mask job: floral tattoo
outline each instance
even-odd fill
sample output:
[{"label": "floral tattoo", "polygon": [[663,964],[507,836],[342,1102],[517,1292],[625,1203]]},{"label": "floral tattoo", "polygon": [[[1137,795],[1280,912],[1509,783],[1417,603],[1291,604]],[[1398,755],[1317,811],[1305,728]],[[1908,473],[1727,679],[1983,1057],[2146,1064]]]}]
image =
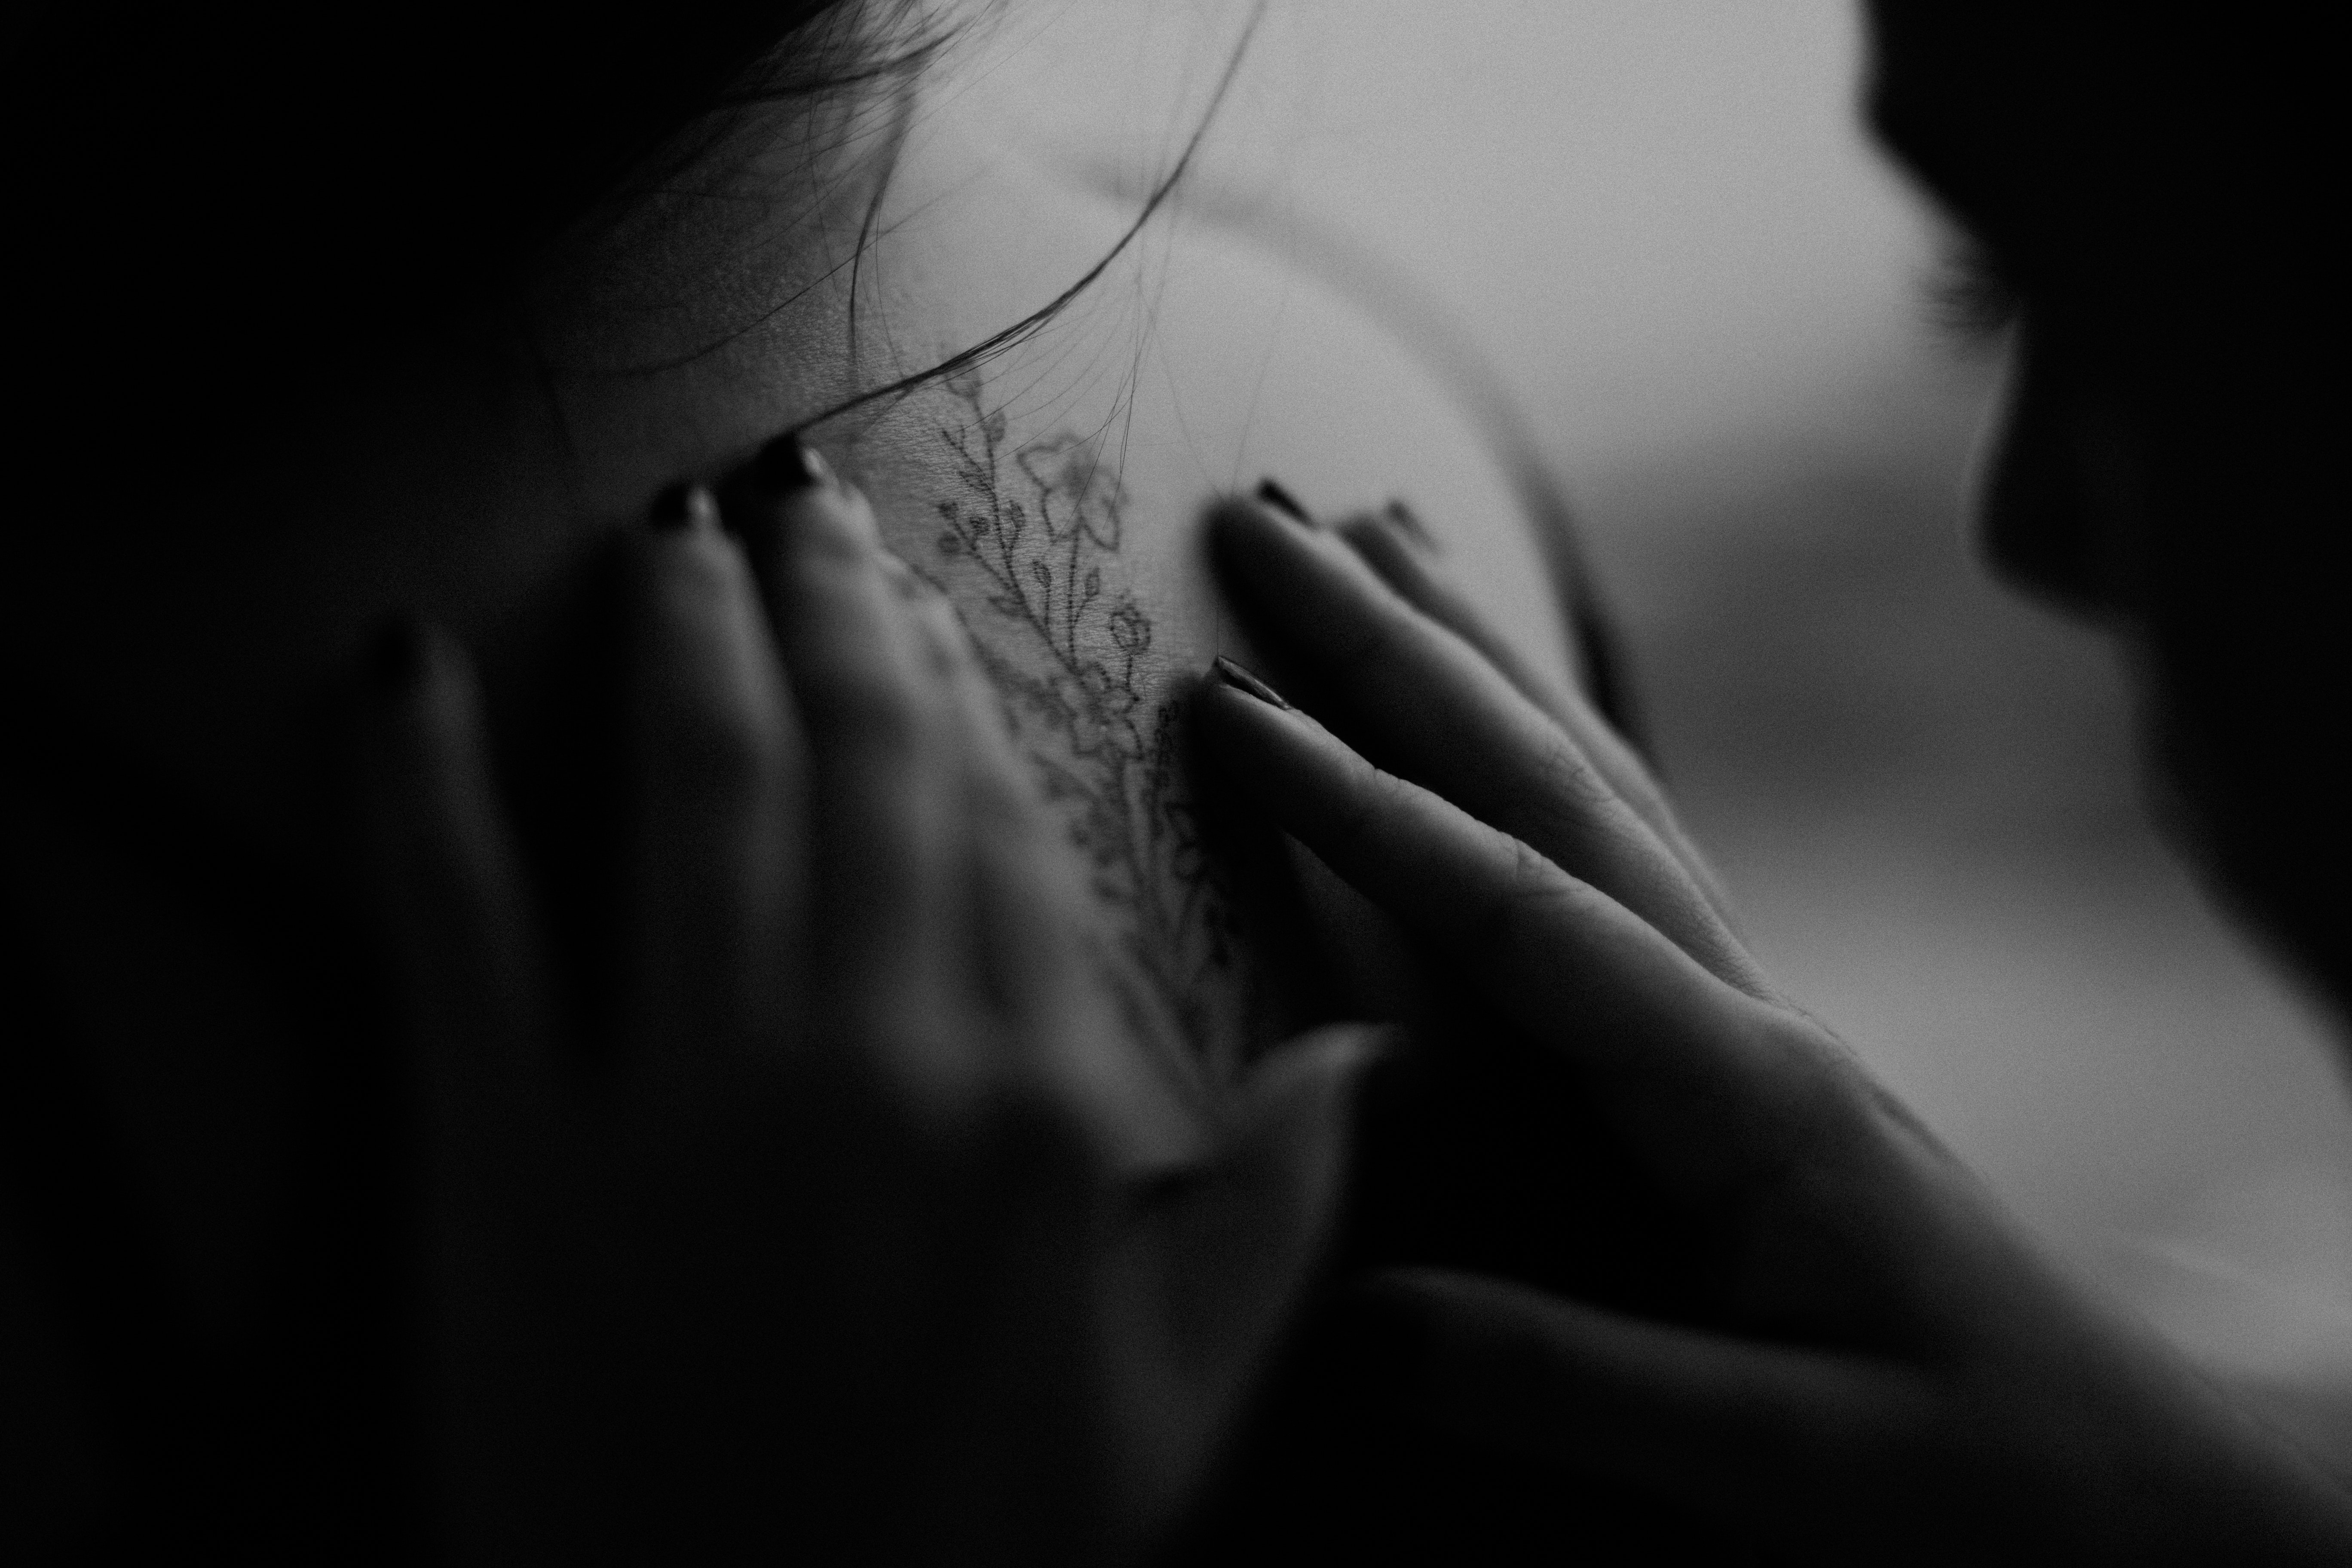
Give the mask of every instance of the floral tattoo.
[{"label": "floral tattoo", "polygon": [[1097,440],[1065,433],[1019,446],[1009,442],[1004,414],[983,408],[982,379],[969,374],[945,384],[969,415],[940,428],[961,481],[959,498],[937,502],[939,569],[978,588],[989,614],[970,617],[982,659],[1005,699],[1017,738],[1086,858],[1094,892],[1116,919],[1108,953],[1130,1025],[1213,1068],[1225,1065],[1238,1036],[1234,984],[1240,959],[1229,905],[1213,874],[1181,766],[1180,700],[1153,672],[1154,622],[1122,577],[1126,494]]}]

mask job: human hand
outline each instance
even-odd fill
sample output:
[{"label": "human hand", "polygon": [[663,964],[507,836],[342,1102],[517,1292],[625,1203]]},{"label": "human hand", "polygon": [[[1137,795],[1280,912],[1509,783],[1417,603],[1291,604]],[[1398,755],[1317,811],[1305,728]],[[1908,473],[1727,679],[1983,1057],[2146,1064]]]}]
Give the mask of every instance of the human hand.
[{"label": "human hand", "polygon": [[2326,1478],[2140,1331],[2086,1297],[2042,1258],[1975,1179],[1817,1023],[1777,996],[1723,918],[1719,901],[1635,761],[1563,693],[1539,700],[1479,649],[1486,631],[1444,587],[1433,555],[1393,519],[1360,519],[1334,532],[1243,504],[1217,519],[1218,552],[1261,629],[1306,669],[1352,744],[1239,673],[1204,688],[1198,718],[1213,755],[1282,827],[1418,939],[1443,975],[1435,1010],[1507,1038],[1485,1047],[1532,1086],[1572,1084],[1555,1110],[1597,1119],[1665,1223],[1685,1293],[1658,1311],[1610,1304],[1491,1273],[1427,1268],[1383,1270],[1361,1299],[1387,1349],[1360,1368],[1444,1429],[1565,1472],[1605,1476],[1707,1510],[1804,1554],[1902,1559],[2056,1554],[2114,1561],[2337,1561],[2352,1542],[2352,1504]]},{"label": "human hand", "polygon": [[1083,879],[1033,795],[953,612],[881,549],[866,503],[791,444],[730,490],[730,540],[707,492],[683,492],[663,527],[625,542],[626,887],[603,947],[618,969],[609,1016],[590,1019],[557,979],[549,927],[491,773],[477,694],[463,650],[429,630],[401,642],[357,727],[371,879],[408,1017],[420,1100],[431,1433],[441,1525],[457,1554],[475,1560],[699,1560],[827,1540],[857,1561],[1115,1562],[1156,1536],[1195,1481],[1288,1310],[1328,1224],[1355,1037],[1333,1031],[1277,1054],[1227,1107],[1204,1106],[1127,1040],[1088,955]]}]

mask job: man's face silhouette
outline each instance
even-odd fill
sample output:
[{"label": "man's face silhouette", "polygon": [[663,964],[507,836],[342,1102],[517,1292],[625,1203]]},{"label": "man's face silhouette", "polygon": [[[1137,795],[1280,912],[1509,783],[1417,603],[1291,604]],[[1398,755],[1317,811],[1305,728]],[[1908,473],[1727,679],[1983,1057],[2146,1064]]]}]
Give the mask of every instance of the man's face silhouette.
[{"label": "man's face silhouette", "polygon": [[2335,203],[2336,158],[2324,120],[2326,59],[2315,26],[2265,11],[2176,19],[2158,9],[2115,12],[1873,0],[1870,115],[1881,138],[1965,231],[1985,297],[2011,318],[2011,380],[1978,485],[1979,521],[1990,562],[2006,579],[2117,632],[2141,689],[2160,810],[2230,899],[2341,1002],[2352,994],[2334,887],[2352,871],[2352,840],[2328,756],[2352,703],[2352,623],[2326,564],[2342,512],[2331,384],[2342,362],[2324,216]]}]

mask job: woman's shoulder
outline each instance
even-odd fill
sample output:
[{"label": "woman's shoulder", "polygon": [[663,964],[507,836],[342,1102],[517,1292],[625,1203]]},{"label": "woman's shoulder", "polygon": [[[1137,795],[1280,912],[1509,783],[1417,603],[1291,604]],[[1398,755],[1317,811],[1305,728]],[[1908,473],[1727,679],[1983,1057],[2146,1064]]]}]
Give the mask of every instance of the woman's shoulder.
[{"label": "woman's shoulder", "polygon": [[895,220],[869,258],[881,279],[866,308],[869,377],[884,381],[1003,332],[1068,296],[1044,321],[835,438],[878,505],[893,549],[951,594],[1007,696],[1023,742],[1090,857],[1110,936],[1127,972],[1130,1017],[1153,1020],[1175,1059],[1229,1061],[1276,1026],[1249,1015],[1265,976],[1250,974],[1249,910],[1220,906],[1179,758],[1181,700],[1191,679],[1221,651],[1255,661],[1206,559],[1202,521],[1212,499],[1273,477],[1327,518],[1403,500],[1427,522],[1464,586],[1533,668],[1566,680],[1572,658],[1555,578],[1491,396],[1369,251],[1182,187],[1150,213],[1154,185],[1130,189],[1097,168],[989,143],[977,133],[926,140],[893,177]]},{"label": "woman's shoulder", "polygon": [[[969,486],[979,436],[1025,480],[1077,465],[1099,502],[1118,502],[1117,553],[1138,592],[1165,602],[1161,616],[1202,620],[1210,637],[1192,651],[1213,653],[1217,617],[1198,558],[1198,518],[1205,500],[1272,476],[1326,517],[1404,500],[1439,540],[1459,581],[1536,667],[1565,679],[1570,655],[1541,520],[1530,514],[1526,454],[1509,406],[1469,343],[1372,242],[1207,186],[1176,186],[1149,216],[1156,184],[1124,180],[1106,167],[965,144],[961,156],[901,172],[937,216],[897,236],[883,253],[915,307],[898,318],[927,326],[920,347],[950,352],[1028,319],[1098,267],[1102,269],[1036,329],[906,405],[866,433],[890,482],[915,492],[920,519]],[[919,360],[900,326],[893,364]]]}]

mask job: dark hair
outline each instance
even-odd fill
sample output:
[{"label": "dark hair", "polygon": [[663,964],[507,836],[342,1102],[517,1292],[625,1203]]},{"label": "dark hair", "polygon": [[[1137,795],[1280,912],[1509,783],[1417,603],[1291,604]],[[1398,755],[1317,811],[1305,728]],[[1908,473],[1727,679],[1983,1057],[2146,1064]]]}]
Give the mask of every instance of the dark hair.
[{"label": "dark hair", "polygon": [[[770,104],[909,79],[958,30],[930,0],[740,0],[581,15],[535,0],[425,1],[413,7],[291,14],[248,5],[195,13],[158,5],[44,8],[5,58],[4,82],[25,266],[17,274],[33,318],[18,336],[20,378],[47,392],[37,443],[68,454],[97,430],[85,413],[122,395],[113,379],[139,365],[138,403],[172,410],[164,445],[207,445],[220,418],[271,415],[331,323],[341,353],[355,328],[392,340],[506,310],[551,251],[714,154]],[[812,424],[948,376],[1019,344],[1091,286],[1153,217],[1186,172],[1263,18],[1262,2],[1239,35],[1210,106],[1123,236],[1089,270],[1036,311],[932,366],[807,416]]]},{"label": "dark hair", "polygon": [[[18,289],[14,370],[37,411],[18,437],[62,468],[102,464],[130,488],[239,444],[241,424],[279,420],[295,405],[307,363],[372,330],[387,344],[504,312],[551,248],[640,187],[673,174],[773,101],[864,86],[918,65],[935,44],[925,0],[707,0],[701,4],[572,9],[536,0],[420,0],[400,6],[42,5],[0,62]],[[155,417],[133,462],[97,448],[125,435],[106,412],[127,405]]]},{"label": "dark hair", "polygon": [[35,268],[68,298],[116,301],[81,326],[99,330],[187,305],[287,318],[316,300],[323,276],[368,291],[371,310],[395,321],[499,287],[604,193],[772,58],[777,86],[811,82],[845,51],[840,0],[740,0],[591,12],[534,3],[423,4],[354,7],[44,6],[10,53],[6,86],[14,174]]}]

